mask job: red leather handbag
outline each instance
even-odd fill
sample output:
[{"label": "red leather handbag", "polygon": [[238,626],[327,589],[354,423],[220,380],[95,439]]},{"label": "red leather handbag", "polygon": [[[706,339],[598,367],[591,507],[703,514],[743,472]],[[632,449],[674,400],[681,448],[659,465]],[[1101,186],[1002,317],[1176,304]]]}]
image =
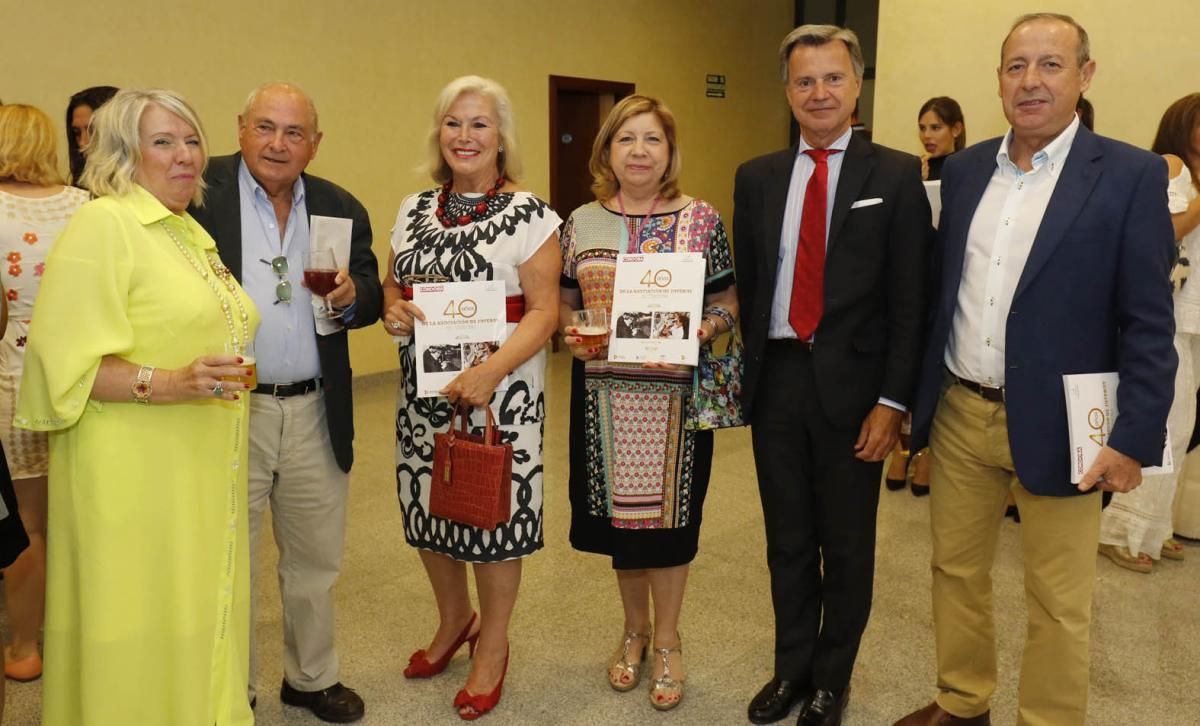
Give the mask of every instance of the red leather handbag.
[{"label": "red leather handbag", "polygon": [[[490,531],[509,520],[510,514],[513,451],[510,443],[500,443],[500,433],[490,407],[486,405],[487,421],[483,437],[469,433],[469,407],[457,406],[452,417],[448,430],[434,435],[434,454],[429,506],[432,515]],[[462,424],[456,431],[456,423]]]}]

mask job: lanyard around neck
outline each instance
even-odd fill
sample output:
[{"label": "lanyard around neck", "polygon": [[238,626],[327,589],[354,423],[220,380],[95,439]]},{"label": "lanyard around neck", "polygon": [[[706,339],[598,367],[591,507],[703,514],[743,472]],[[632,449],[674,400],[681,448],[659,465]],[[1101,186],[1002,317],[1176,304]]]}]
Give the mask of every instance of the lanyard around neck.
[{"label": "lanyard around neck", "polygon": [[[628,248],[627,252],[632,253],[636,253],[640,251],[642,239],[642,234],[644,223],[652,217],[660,200],[659,196],[655,195],[653,199],[649,210],[644,219],[638,220]],[[623,195],[618,191],[617,198],[618,206],[622,215],[623,222],[627,231],[629,228],[629,222],[623,202]]]}]

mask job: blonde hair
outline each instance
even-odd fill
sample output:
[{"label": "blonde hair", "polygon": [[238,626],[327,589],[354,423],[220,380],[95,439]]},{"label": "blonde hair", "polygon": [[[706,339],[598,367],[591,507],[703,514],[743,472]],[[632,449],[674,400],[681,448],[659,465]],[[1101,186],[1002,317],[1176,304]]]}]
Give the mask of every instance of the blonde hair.
[{"label": "blonde hair", "polygon": [[47,186],[65,184],[65,178],[58,169],[56,135],[53,123],[47,115],[36,107],[20,104],[0,105],[0,180],[19,182]]},{"label": "blonde hair", "polygon": [[452,180],[452,171],[441,153],[440,134],[443,120],[449,109],[460,96],[466,93],[477,93],[491,100],[496,110],[497,129],[500,139],[500,150],[497,157],[498,173],[512,182],[519,182],[523,175],[523,167],[517,145],[515,122],[510,98],[504,87],[494,80],[474,75],[468,75],[454,79],[441,90],[434,108],[427,144],[427,160],[423,170],[428,172],[437,184],[446,184]]},{"label": "blonde hair", "polygon": [[678,183],[682,160],[678,149],[675,117],[668,107],[658,98],[636,94],[627,97],[615,104],[596,135],[589,163],[589,170],[593,177],[592,191],[598,200],[605,201],[615,196],[620,188],[611,164],[610,151],[612,140],[623,124],[631,118],[646,113],[654,113],[663,127],[669,150],[668,164],[660,185],[659,195],[665,199],[673,199],[680,194]]},{"label": "blonde hair", "polygon": [[205,184],[202,175],[208,159],[207,140],[198,116],[186,101],[177,92],[161,89],[123,89],[95,112],[91,123],[93,131],[88,150],[86,165],[80,183],[97,196],[122,195],[132,190],[141,160],[140,137],[140,121],[148,106],[156,105],[176,115],[193,128],[199,138],[203,160],[192,204],[202,206]]}]

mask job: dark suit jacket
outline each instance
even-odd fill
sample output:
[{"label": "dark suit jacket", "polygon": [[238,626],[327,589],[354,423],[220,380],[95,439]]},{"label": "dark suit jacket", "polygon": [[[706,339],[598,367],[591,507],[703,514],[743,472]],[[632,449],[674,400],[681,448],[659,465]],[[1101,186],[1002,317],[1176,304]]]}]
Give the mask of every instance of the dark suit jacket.
[{"label": "dark suit jacket", "polygon": [[[1041,223],[1016,290],[1006,326],[1005,362],[1006,402],[1011,453],[1021,485],[1038,495],[1066,495],[1078,493],[1069,476],[1069,449],[1063,374],[1119,371],[1118,417],[1108,443],[1115,449],[1147,465],[1160,463],[1166,417],[1172,401],[1177,357],[1173,344],[1174,324],[1169,274],[1174,252],[1174,237],[1166,199],[1166,165],[1159,156],[1093,133],[1080,126]],[[925,353],[913,424],[913,451],[925,445],[944,379],[944,356],[957,303],[969,227],[994,170],[1001,139],[991,139],[948,157],[942,176],[942,209],[935,253],[939,282],[929,343]]]},{"label": "dark suit jacket", "polygon": [[[349,328],[363,327],[378,321],[382,310],[382,293],[376,259],[372,251],[372,234],[367,211],[350,193],[329,181],[303,173],[307,213],[313,215],[349,218],[353,220],[349,271],[355,285],[357,305]],[[204,176],[208,186],[203,207],[188,210],[215,240],[221,258],[238,280],[242,279],[242,233],[238,177],[240,154],[211,158]],[[344,329],[333,334],[316,336],[322,374],[328,427],[336,460],[343,471],[349,472],[353,461],[353,428],[352,373],[349,359],[347,333]]]},{"label": "dark suit jacket", "polygon": [[[928,274],[928,255],[932,237],[931,212],[921,181],[919,159],[872,143],[855,134],[850,137],[834,197],[825,264],[823,316],[815,333],[813,356],[822,409],[837,427],[858,426],[881,396],[907,406],[912,396],[920,360]],[[747,161],[736,172],[733,227],[740,313],[744,342],[743,404],[752,422],[755,400],[771,392],[758,390],[777,276],[778,258],[786,199],[797,147]],[[853,202],[877,198],[883,203],[850,209]]]}]

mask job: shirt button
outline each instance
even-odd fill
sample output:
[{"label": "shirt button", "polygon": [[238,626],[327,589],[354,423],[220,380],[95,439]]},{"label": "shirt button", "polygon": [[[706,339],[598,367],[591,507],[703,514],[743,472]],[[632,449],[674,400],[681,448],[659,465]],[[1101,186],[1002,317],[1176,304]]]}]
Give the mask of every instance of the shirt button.
[{"label": "shirt button", "polygon": [[989,298],[988,303],[989,306],[993,306],[994,304],[994,298]]},{"label": "shirt button", "polygon": [[990,347],[991,345],[991,341],[990,337],[985,340],[985,344]]}]

